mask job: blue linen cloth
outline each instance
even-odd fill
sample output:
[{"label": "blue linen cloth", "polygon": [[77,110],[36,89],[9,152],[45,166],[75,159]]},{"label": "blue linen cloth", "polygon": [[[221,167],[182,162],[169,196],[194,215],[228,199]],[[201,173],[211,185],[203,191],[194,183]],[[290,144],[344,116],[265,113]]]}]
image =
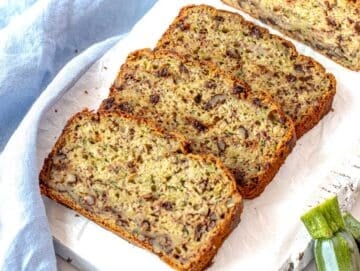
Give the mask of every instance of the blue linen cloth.
[{"label": "blue linen cloth", "polygon": [[47,221],[44,206],[39,193],[36,159],[36,140],[38,124],[42,113],[67,91],[86,70],[92,64],[125,35],[131,28],[157,0],[60,0],[20,0],[12,1],[0,0],[0,151],[4,150],[0,156],[0,270],[56,270],[56,263],[50,230]]}]

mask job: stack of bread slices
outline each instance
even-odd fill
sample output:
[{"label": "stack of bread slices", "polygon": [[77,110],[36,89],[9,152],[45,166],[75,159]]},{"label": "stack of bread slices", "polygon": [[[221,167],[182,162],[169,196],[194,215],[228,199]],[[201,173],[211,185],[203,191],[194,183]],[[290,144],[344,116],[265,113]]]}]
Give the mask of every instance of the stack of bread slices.
[{"label": "stack of bread slices", "polygon": [[311,58],[299,54],[291,43],[244,19],[240,15],[202,5],[184,7],[163,36],[154,50],[142,49],[131,53],[121,68],[110,90],[109,97],[103,101],[97,113],[83,110],[70,119],[45,162],[40,175],[40,186],[43,194],[71,208],[129,241],[152,251],[177,270],[202,270],[207,267],[225,238],[239,222],[242,209],[242,198],[251,199],[260,195],[273,178],[293,148],[296,140],[314,126],[331,108],[336,86],[334,77],[326,72],[322,66]]}]

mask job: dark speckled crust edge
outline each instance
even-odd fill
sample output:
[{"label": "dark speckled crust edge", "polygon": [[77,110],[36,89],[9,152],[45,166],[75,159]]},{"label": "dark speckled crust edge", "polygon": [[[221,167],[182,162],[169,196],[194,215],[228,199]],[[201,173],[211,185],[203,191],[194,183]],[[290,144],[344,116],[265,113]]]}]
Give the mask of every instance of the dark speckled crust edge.
[{"label": "dark speckled crust edge", "polygon": [[328,78],[331,82],[330,87],[326,95],[322,96],[319,102],[319,105],[308,109],[307,117],[295,123],[296,136],[298,139],[317,124],[330,110],[332,105],[333,99],[336,92],[336,81],[335,77],[331,74],[326,72],[323,66],[310,57],[302,55],[299,55],[294,45],[290,42],[274,34],[270,34],[268,30],[253,23],[245,20],[241,15],[237,13],[224,10],[218,10],[213,7],[206,5],[190,5],[182,8],[177,16],[163,35],[157,44],[158,49],[166,40],[171,41],[171,33],[181,19],[186,16],[187,10],[196,7],[201,7],[207,9],[209,9],[213,12],[217,12],[217,11],[229,13],[240,18],[241,22],[250,26],[255,26],[261,31],[265,34],[269,34],[273,39],[278,39],[290,49],[293,56],[299,56],[307,60],[313,64],[318,70],[324,73],[324,77]]},{"label": "dark speckled crust edge", "polygon": [[[335,62],[340,65],[353,71],[360,71],[360,60],[357,66],[348,65],[340,60],[328,55],[326,50],[321,50],[318,48],[316,48],[309,43],[299,37],[292,32],[284,29],[274,24],[271,24],[271,22],[261,20],[261,19],[256,17],[255,14],[250,13],[250,11],[243,9],[239,4],[238,6],[237,1],[231,0],[221,0],[223,3],[232,7],[240,10],[259,20],[260,20],[264,23],[270,25],[275,29],[300,42],[302,42],[313,48],[315,50],[327,57],[328,57]],[[360,1],[356,0],[355,1],[355,2],[351,0],[348,0],[349,4],[354,6],[354,8],[356,8],[360,9]]]},{"label": "dark speckled crust edge", "polygon": [[150,245],[137,239],[132,235],[123,230],[118,226],[83,208],[79,205],[65,197],[59,192],[46,186],[46,182],[50,179],[49,175],[52,164],[51,159],[56,152],[63,146],[65,140],[64,136],[69,129],[71,124],[82,114],[87,114],[98,118],[100,114],[117,114],[121,117],[134,120],[139,123],[143,123],[153,128],[155,132],[166,137],[170,136],[176,139],[179,143],[181,151],[186,155],[186,142],[182,136],[177,134],[171,133],[164,134],[162,130],[149,121],[142,120],[119,112],[113,111],[109,112],[101,111],[97,113],[93,113],[86,109],[74,115],[67,123],[51,152],[45,160],[43,167],[40,173],[40,189],[42,194],[56,201],[65,206],[74,210],[103,227],[111,231],[126,240],[140,247],[148,250],[159,256],[160,258],[175,269],[181,271],[199,271],[203,270],[210,265],[213,258],[224,241],[234,228],[238,225],[243,208],[243,204],[241,196],[237,191],[236,187],[236,183],[232,175],[224,165],[217,158],[210,156],[188,154],[192,159],[201,160],[214,163],[223,171],[224,175],[232,184],[235,203],[234,207],[227,213],[222,223],[217,226],[217,230],[210,240],[207,246],[194,257],[188,265],[184,266],[179,265],[170,257],[162,253],[156,253]]},{"label": "dark speckled crust edge", "polygon": [[[296,135],[294,125],[290,118],[286,117],[284,113],[281,111],[279,106],[273,101],[269,95],[264,92],[256,96],[261,98],[262,100],[266,100],[266,104],[271,105],[284,117],[285,121],[284,126],[289,127],[288,133],[279,144],[276,152],[275,159],[269,161],[269,167],[264,173],[252,177],[259,179],[257,186],[248,187],[238,186],[238,190],[245,199],[252,199],[260,195],[264,191],[266,187],[272,180],[283,163],[285,162],[286,158],[291,152],[296,142]],[[191,65],[199,65],[192,61],[186,59],[175,52],[166,50],[158,50],[153,53],[149,48],[134,51],[134,52],[129,55],[126,62],[122,65],[118,74],[117,78],[121,78],[126,73],[127,65],[126,63],[144,54],[150,57],[160,57],[164,54],[171,54],[180,59],[183,63]],[[206,65],[209,69],[213,70],[217,73],[221,74],[222,77],[227,77],[234,81],[235,83],[243,86],[248,94],[243,97],[238,97],[242,99],[250,99],[254,97],[246,83],[240,80],[235,78],[219,69],[212,63],[205,61],[199,61],[200,65]],[[109,98],[117,91],[113,85],[110,90]],[[105,104],[102,104],[100,108],[104,108]]]}]

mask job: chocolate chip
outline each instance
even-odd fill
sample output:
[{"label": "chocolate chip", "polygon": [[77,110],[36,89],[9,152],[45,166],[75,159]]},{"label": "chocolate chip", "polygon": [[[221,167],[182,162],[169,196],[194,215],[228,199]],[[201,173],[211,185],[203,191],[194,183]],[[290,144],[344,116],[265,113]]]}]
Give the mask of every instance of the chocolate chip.
[{"label": "chocolate chip", "polygon": [[208,221],[207,230],[210,230],[216,226],[217,219],[217,215],[214,213],[210,211],[209,210],[209,214],[207,216]]},{"label": "chocolate chip", "polygon": [[243,138],[246,139],[249,137],[249,133],[247,129],[242,125],[241,124],[239,128],[241,135],[242,133]]},{"label": "chocolate chip", "polygon": [[179,67],[179,71],[182,73],[189,73],[189,71],[183,63],[180,63]]},{"label": "chocolate chip", "polygon": [[238,50],[234,48],[230,48],[232,49],[227,49],[226,52],[226,56],[230,57],[234,59],[241,59],[241,56]]},{"label": "chocolate chip", "polygon": [[193,119],[192,122],[193,127],[199,132],[202,132],[207,130],[207,128],[204,124],[199,121],[200,120]]},{"label": "chocolate chip", "polygon": [[290,44],[288,41],[283,41],[282,44],[284,47],[289,48],[290,48],[291,45]]},{"label": "chocolate chip", "polygon": [[215,20],[219,22],[223,22],[225,20],[224,17],[217,15],[214,17]]},{"label": "chocolate chip", "polygon": [[112,97],[108,98],[103,101],[103,108],[106,110],[108,110],[112,108],[114,104],[115,99]]},{"label": "chocolate chip", "polygon": [[147,220],[143,220],[141,224],[141,229],[142,227],[143,231],[151,231],[151,225],[149,221]]},{"label": "chocolate chip", "polygon": [[213,96],[209,100],[204,107],[204,109],[208,111],[214,108],[218,105],[223,104],[226,100],[226,95],[222,94],[217,94]]},{"label": "chocolate chip", "polygon": [[218,139],[217,142],[217,146],[220,152],[224,152],[227,146],[226,145],[225,141],[222,139]]},{"label": "chocolate chip", "polygon": [[145,146],[147,154],[151,154],[149,153],[151,152],[153,148],[152,145],[148,144],[145,144]]},{"label": "chocolate chip", "polygon": [[203,235],[206,231],[206,226],[205,226],[200,223],[201,224],[198,224],[195,228],[195,230],[194,237],[196,241],[200,241]]},{"label": "chocolate chip", "polygon": [[143,198],[147,201],[154,201],[158,199],[158,196],[152,193],[149,193],[143,196]]},{"label": "chocolate chip", "polygon": [[297,81],[297,77],[291,74],[287,74],[289,75],[286,75],[286,78],[288,82],[293,82]]},{"label": "chocolate chip", "polygon": [[130,128],[129,130],[129,134],[131,138],[132,140],[135,134],[135,129],[134,128]]},{"label": "chocolate chip", "polygon": [[173,203],[169,201],[165,201],[167,202],[163,202],[161,205],[161,207],[168,211],[172,211],[173,209]]},{"label": "chocolate chip", "polygon": [[261,102],[259,98],[254,98],[253,100],[253,104],[259,107],[261,106]]},{"label": "chocolate chip", "polygon": [[116,220],[116,224],[122,227],[127,227],[129,226],[129,222],[126,220],[120,217]]},{"label": "chocolate chip", "polygon": [[326,1],[324,2],[328,11],[329,9],[331,12],[332,8],[332,7],[330,3],[328,2],[330,1]]},{"label": "chocolate chip", "polygon": [[121,102],[118,106],[118,107],[121,111],[129,113],[133,112],[133,108],[132,105],[127,102]]},{"label": "chocolate chip", "polygon": [[286,120],[284,116],[277,111],[276,110],[272,110],[268,115],[268,119],[273,122],[277,122],[282,124],[286,124],[285,123]]},{"label": "chocolate chip", "polygon": [[266,21],[273,25],[277,25],[277,24],[272,18],[268,17],[267,19],[266,17]]},{"label": "chocolate chip", "polygon": [[114,87],[117,91],[121,91],[125,89],[125,85],[123,84],[119,85],[115,85]]},{"label": "chocolate chip", "polygon": [[125,74],[124,76],[125,80],[133,80],[134,79],[134,75],[132,74]]},{"label": "chocolate chip", "polygon": [[110,206],[105,206],[104,209],[105,212],[108,212],[113,214],[118,215],[119,213],[117,210]]},{"label": "chocolate chip", "polygon": [[305,82],[313,79],[312,75],[308,75],[310,76],[300,77],[299,79],[300,81]]},{"label": "chocolate chip", "polygon": [[208,32],[209,31],[205,28],[201,28],[199,31],[200,34],[206,35]]},{"label": "chocolate chip", "polygon": [[86,195],[84,198],[85,203],[90,206],[93,206],[95,204],[96,200],[94,196],[90,195]]},{"label": "chocolate chip", "polygon": [[354,27],[357,34],[360,35],[360,21],[356,22]]},{"label": "chocolate chip", "polygon": [[201,102],[202,96],[201,94],[197,94],[194,98],[194,102],[198,104]]},{"label": "chocolate chip", "polygon": [[233,94],[241,94],[246,92],[246,91],[245,87],[244,87],[240,85],[235,85],[233,88]]},{"label": "chocolate chip", "polygon": [[205,83],[205,87],[208,88],[213,89],[217,87],[217,85],[215,81],[211,79],[211,80],[206,81]]},{"label": "chocolate chip", "polygon": [[336,27],[337,25],[337,24],[334,18],[326,17],[327,24],[330,26]]},{"label": "chocolate chip", "polygon": [[161,68],[156,72],[156,76],[161,77],[167,77],[171,74],[170,73],[167,66],[165,66]]},{"label": "chocolate chip", "polygon": [[258,39],[263,37],[263,33],[261,32],[260,28],[256,27],[258,26],[253,26],[251,29],[251,33],[254,37],[258,38]]},{"label": "chocolate chip", "polygon": [[295,70],[299,72],[304,72],[303,67],[301,64],[295,64],[294,67]]},{"label": "chocolate chip", "polygon": [[157,94],[151,94],[150,97],[150,103],[155,104],[157,104],[160,100],[160,96]]},{"label": "chocolate chip", "polygon": [[127,166],[131,171],[135,169],[136,167],[136,165],[134,161],[129,161],[127,164]]},{"label": "chocolate chip", "polygon": [[184,23],[186,22],[183,21],[179,22],[178,26],[182,31],[186,31],[190,29],[190,24],[188,23]]}]

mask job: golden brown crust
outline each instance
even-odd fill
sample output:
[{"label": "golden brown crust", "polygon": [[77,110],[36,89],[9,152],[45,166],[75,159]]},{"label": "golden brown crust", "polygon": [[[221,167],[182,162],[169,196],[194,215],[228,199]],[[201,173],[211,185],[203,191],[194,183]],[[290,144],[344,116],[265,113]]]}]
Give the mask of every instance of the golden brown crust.
[{"label": "golden brown crust", "polygon": [[[322,50],[313,46],[307,42],[306,42],[298,37],[297,35],[292,32],[278,26],[279,25],[271,24],[271,27],[300,42],[303,42],[310,46],[315,50],[325,56],[330,58],[333,61],[340,65],[353,71],[360,71],[360,61],[358,65],[359,66],[356,66],[350,65],[332,57],[326,53],[326,50]],[[262,20],[248,10],[244,10],[236,1],[230,0],[221,0],[223,3],[240,10],[250,15],[251,16],[260,20],[265,24],[269,24],[269,22],[266,22]],[[355,8],[360,8],[360,1],[356,0],[355,1],[349,0],[346,1],[351,5],[354,5]]]},{"label": "golden brown crust", "polygon": [[[296,137],[298,139],[312,128],[328,113],[331,108],[332,103],[334,96],[336,92],[336,80],[334,76],[330,73],[326,73],[325,68],[321,64],[317,62],[312,58],[307,56],[301,55],[297,52],[296,48],[290,41],[286,40],[279,36],[272,34],[265,28],[259,26],[249,21],[247,21],[239,14],[235,12],[231,12],[226,10],[218,10],[220,11],[229,13],[239,18],[243,24],[250,26],[256,26],[258,30],[265,34],[270,35],[271,39],[278,40],[285,44],[291,51],[292,56],[301,58],[311,63],[331,81],[331,84],[327,95],[321,98],[319,102],[319,106],[309,108],[306,118],[296,122],[295,125]],[[189,5],[182,8],[177,16],[158,42],[155,50],[159,50],[163,42],[167,40],[171,40],[171,34],[175,28],[178,22],[182,20],[186,15],[187,10],[195,7],[199,7],[213,10],[214,8],[208,5],[201,4],[203,5]]]},{"label": "golden brown crust", "polygon": [[243,207],[241,195],[237,192],[236,185],[234,178],[227,168],[223,165],[221,161],[210,155],[200,155],[188,154],[189,157],[196,160],[210,161],[216,164],[223,171],[225,176],[232,182],[234,197],[236,204],[232,212],[227,213],[221,225],[214,234],[207,247],[198,253],[194,259],[186,266],[181,266],[170,257],[162,253],[158,253],[147,243],[139,240],[114,223],[105,220],[95,214],[90,212],[74,202],[67,199],[63,194],[48,187],[46,184],[50,179],[50,172],[52,165],[52,158],[64,144],[64,136],[75,119],[84,114],[87,114],[92,117],[99,117],[100,114],[114,114],[114,112],[120,116],[137,121],[139,123],[143,123],[151,127],[157,132],[162,135],[174,137],[178,140],[181,146],[181,150],[185,155],[186,151],[186,142],[183,136],[173,133],[165,133],[159,128],[151,122],[121,113],[117,111],[100,111],[94,114],[85,108],[83,111],[76,114],[69,119],[59,138],[45,161],[39,177],[40,181],[40,189],[42,194],[57,202],[74,210],[91,220],[116,234],[126,240],[138,246],[146,249],[156,254],[164,261],[177,270],[184,271],[199,271],[203,270],[208,266],[223,242],[228,235],[237,225],[240,221],[240,217]]},{"label": "golden brown crust", "polygon": [[[245,199],[252,199],[260,195],[272,180],[292,150],[295,145],[297,138],[294,125],[291,119],[284,114],[280,109],[280,108],[266,92],[256,94],[258,97],[262,97],[266,100],[268,104],[274,104],[278,108],[280,113],[285,120],[287,127],[289,127],[288,133],[284,138],[280,145],[277,148],[275,155],[276,159],[268,161],[268,167],[266,171],[260,174],[252,176],[253,178],[257,179],[257,186],[238,186],[238,190]],[[252,99],[251,91],[248,85],[243,81],[219,69],[214,63],[202,60],[199,63],[208,67],[212,71],[219,74],[223,77],[231,78],[237,84],[242,85],[246,90],[247,94],[238,98],[243,99]],[[127,66],[127,62],[140,56],[145,54],[153,57],[154,53],[150,49],[147,48],[141,49],[135,51],[129,55],[126,62],[120,68],[117,78],[122,78],[126,72]],[[181,55],[176,52],[162,49],[157,49],[155,54],[159,55],[170,54],[175,56],[180,59],[183,63],[191,65],[194,62]],[[110,90],[110,97],[118,92],[113,85]],[[103,103],[100,107],[102,111],[106,108],[106,104]]]},{"label": "golden brown crust", "polygon": [[331,74],[327,74],[327,77],[330,79],[332,87],[331,91],[325,96],[323,96],[318,106],[310,108],[309,110],[306,118],[302,120],[302,122],[297,125],[296,128],[297,134],[297,138],[300,138],[302,136],[316,125],[332,108],[332,105],[333,101],[336,91],[336,81],[335,77]]}]

